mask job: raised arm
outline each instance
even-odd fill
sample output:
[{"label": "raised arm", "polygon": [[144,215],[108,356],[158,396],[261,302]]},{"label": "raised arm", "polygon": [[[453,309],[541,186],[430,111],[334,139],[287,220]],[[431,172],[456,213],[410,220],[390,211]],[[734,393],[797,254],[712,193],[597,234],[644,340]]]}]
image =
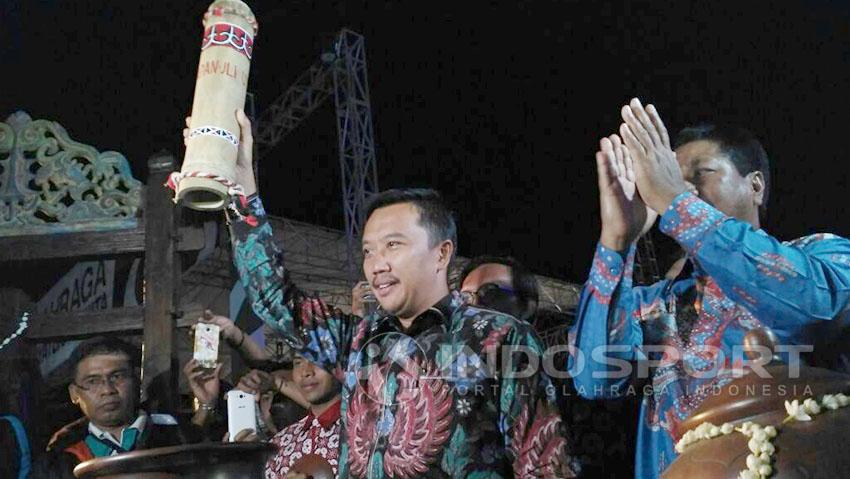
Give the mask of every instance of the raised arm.
[{"label": "raised arm", "polygon": [[660,229],[679,243],[705,272],[712,277],[727,296],[746,308],[758,319],[774,330],[779,339],[793,343],[803,339],[803,329],[814,322],[834,319],[845,310],[850,300],[850,241],[833,235],[817,235],[792,243],[783,243],[742,220],[728,216],[688,190],[674,152],[658,138],[666,135],[666,130],[653,105],[644,107],[635,99],[621,111],[625,122],[620,130],[635,160],[636,181],[641,194],[652,208],[663,213]]},{"label": "raised arm", "polygon": [[237,182],[241,184],[247,196],[237,195],[232,197],[227,209],[235,265],[253,310],[257,316],[280,333],[284,340],[305,357],[340,377],[350,349],[352,328],[359,319],[336,313],[320,299],[310,297],[297,288],[285,266],[283,252],[274,239],[271,227],[259,197],[251,194],[256,190],[251,157],[252,139],[250,122],[241,111],[236,115],[241,131],[240,147],[237,162]]},{"label": "raised arm", "polygon": [[263,365],[270,359],[270,355],[239,327],[235,324],[233,320],[224,316],[218,315],[209,310],[205,310],[203,314],[198,320],[200,322],[214,324],[220,327],[221,337],[234,349],[235,349],[246,362],[253,367],[257,367]]},{"label": "raised arm", "polygon": [[578,394],[591,398],[616,396],[629,379],[628,374],[616,374],[622,368],[614,367],[607,358],[625,361],[637,360],[635,350],[643,341],[642,332],[634,314],[637,300],[632,287],[632,273],[635,251],[634,242],[651,227],[657,216],[643,201],[636,189],[634,167],[631,156],[616,134],[600,140],[600,149],[596,154],[596,159],[600,196],[600,209],[602,228],[589,277],[582,291],[573,332],[575,336],[575,349],[570,356],[570,368]]},{"label": "raised arm", "polygon": [[612,251],[598,243],[589,277],[582,290],[577,311],[577,318],[573,330],[575,341],[574,349],[570,355],[569,366],[577,392],[583,397],[592,399],[617,397],[624,392],[630,379],[630,367],[623,362],[632,362],[643,358],[639,352],[644,340],[637,313],[640,305],[640,296],[632,284],[632,275],[635,252],[635,247],[631,246],[627,252]]},{"label": "raised arm", "polygon": [[803,328],[814,322],[834,319],[845,310],[850,302],[850,241],[834,235],[815,235],[790,243],[783,243],[760,230],[756,231],[747,223],[727,216],[688,191],[676,197],[661,219],[661,230],[677,241],[717,283],[726,295],[749,310],[755,317],[774,330],[780,340],[793,342],[800,341]]}]

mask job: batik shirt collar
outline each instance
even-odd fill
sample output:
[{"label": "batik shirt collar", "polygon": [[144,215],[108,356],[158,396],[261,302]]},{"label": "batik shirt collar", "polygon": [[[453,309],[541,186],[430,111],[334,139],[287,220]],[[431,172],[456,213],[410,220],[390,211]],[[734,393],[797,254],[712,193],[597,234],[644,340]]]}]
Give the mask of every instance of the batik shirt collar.
[{"label": "batik shirt collar", "polygon": [[306,424],[312,424],[313,419],[315,418],[323,429],[328,430],[333,427],[336,422],[340,419],[341,415],[340,413],[341,409],[341,399],[337,399],[336,402],[323,412],[317,416],[313,414],[312,410],[307,413],[306,420]]},{"label": "batik shirt collar", "polygon": [[451,293],[444,297],[434,305],[416,317],[412,322],[410,328],[405,330],[398,318],[393,315],[386,315],[377,320],[377,324],[376,335],[391,332],[400,332],[412,337],[415,337],[435,326],[442,324],[448,329],[450,329],[451,323],[451,315],[460,305],[459,297]]}]

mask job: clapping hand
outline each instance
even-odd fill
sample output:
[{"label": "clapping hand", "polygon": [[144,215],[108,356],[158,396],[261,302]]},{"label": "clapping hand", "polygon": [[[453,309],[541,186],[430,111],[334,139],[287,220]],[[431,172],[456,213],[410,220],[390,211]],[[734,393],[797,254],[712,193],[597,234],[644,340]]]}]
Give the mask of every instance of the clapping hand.
[{"label": "clapping hand", "polygon": [[678,195],[689,189],[684,179],[674,151],[672,150],[667,130],[654,106],[650,105],[644,107],[638,99],[634,97],[628,105],[622,107],[621,114],[624,122],[620,127],[620,133],[633,161],[634,167],[635,181],[639,195],[649,207],[659,214],[663,213]]},{"label": "clapping hand", "polygon": [[628,149],[622,143],[618,135],[609,136],[600,140],[600,149],[596,154],[597,169],[600,194],[600,207],[602,222],[602,230],[600,241],[604,247],[617,251],[624,251],[633,242],[652,227],[657,217],[656,213],[647,207],[637,190],[633,160]]}]

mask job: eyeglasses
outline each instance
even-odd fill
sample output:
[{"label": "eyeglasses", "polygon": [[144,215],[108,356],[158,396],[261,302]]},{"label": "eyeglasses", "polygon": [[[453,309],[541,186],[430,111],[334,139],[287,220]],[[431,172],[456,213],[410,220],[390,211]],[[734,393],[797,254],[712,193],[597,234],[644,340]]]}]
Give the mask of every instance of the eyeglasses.
[{"label": "eyeglasses", "polygon": [[116,371],[107,376],[88,376],[79,383],[75,382],[72,384],[83,390],[88,391],[99,390],[108,384],[114,387],[121,387],[132,377],[131,372],[127,370],[123,370],[119,371]]},{"label": "eyeglasses", "polygon": [[503,297],[508,295],[512,297],[516,295],[516,291],[512,288],[492,283],[486,283],[481,285],[477,291],[461,291],[460,294],[463,301],[468,304],[478,305],[476,304],[486,305],[490,304],[490,301],[499,297]]}]

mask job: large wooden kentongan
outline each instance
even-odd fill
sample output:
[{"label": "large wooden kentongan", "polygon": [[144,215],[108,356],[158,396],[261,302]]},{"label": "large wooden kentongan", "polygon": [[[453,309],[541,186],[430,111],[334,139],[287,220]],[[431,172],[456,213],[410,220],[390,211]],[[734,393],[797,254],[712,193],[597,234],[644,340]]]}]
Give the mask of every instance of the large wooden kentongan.
[{"label": "large wooden kentongan", "polygon": [[289,471],[305,474],[315,479],[334,479],[334,475],[332,467],[329,462],[322,457],[316,454],[306,454],[293,464]]},{"label": "large wooden kentongan", "polygon": [[266,461],[276,450],[274,445],[267,443],[201,443],[189,445],[166,447],[137,451],[89,460],[78,465],[74,470],[75,477],[82,479],[176,479],[180,478],[197,479],[253,479],[263,477]]},{"label": "large wooden kentongan", "polygon": [[[780,425],[787,415],[784,402],[812,398],[819,401],[824,394],[850,393],[850,376],[825,369],[801,366],[797,375],[789,366],[773,362],[764,368],[770,377],[761,377],[752,371],[722,387],[699,407],[675,432],[675,440],[706,421],[718,426],[728,422],[736,426],[750,420],[763,426]],[[841,408],[833,411],[825,410],[807,422],[789,422],[780,426],[778,435],[772,442],[776,449],[771,466],[773,470],[772,479],[793,479],[831,477],[846,477],[850,472],[850,455],[844,451],[845,435],[850,429],[850,408]],[[687,447],[663,474],[663,479],[737,479],[740,472],[747,469],[746,460],[750,452],[748,445],[749,438],[737,432],[701,441]],[[772,338],[756,332],[745,337],[745,347],[753,340],[771,349]]]}]

